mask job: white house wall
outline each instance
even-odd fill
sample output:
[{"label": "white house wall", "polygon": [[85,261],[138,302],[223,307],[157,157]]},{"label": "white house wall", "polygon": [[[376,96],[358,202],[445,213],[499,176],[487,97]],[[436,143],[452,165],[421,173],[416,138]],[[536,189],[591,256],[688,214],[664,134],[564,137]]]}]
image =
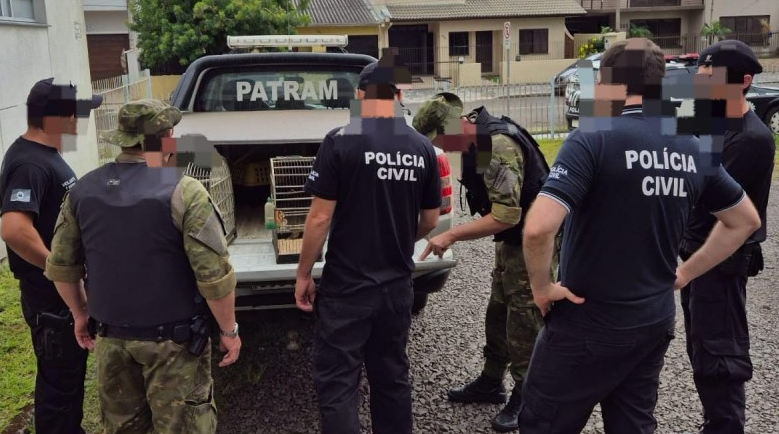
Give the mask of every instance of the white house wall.
[{"label": "white house wall", "polygon": [[[55,82],[72,83],[77,86],[79,99],[92,95],[87,53],[85,26],[81,0],[64,2],[59,0],[37,0],[39,7],[45,5],[44,24],[15,24],[0,20],[0,56],[3,60],[0,64],[0,106],[0,151],[4,157],[6,149],[26,130],[26,99],[30,89],[38,80],[54,76]],[[83,133],[65,144],[63,156],[79,177],[98,166],[97,147],[93,117],[78,124]],[[0,257],[6,257],[5,247],[0,241]]]},{"label": "white house wall", "polygon": [[128,20],[128,15],[127,10],[123,11],[113,11],[103,12],[85,11],[85,18],[87,25],[87,34],[93,35],[102,34],[129,34],[129,29],[126,23]]}]

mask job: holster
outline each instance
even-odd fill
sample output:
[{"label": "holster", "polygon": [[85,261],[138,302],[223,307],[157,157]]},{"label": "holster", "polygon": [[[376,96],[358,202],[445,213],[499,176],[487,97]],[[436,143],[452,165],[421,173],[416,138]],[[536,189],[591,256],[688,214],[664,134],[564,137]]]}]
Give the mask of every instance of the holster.
[{"label": "holster", "polygon": [[460,179],[461,186],[466,188],[466,198],[471,215],[478,213],[483,217],[491,212],[491,205],[486,186],[482,178],[477,171],[477,163],[476,158],[477,154],[475,146],[472,145],[468,152],[462,152],[462,179]]},{"label": "holster", "polygon": [[63,354],[63,350],[62,339],[64,339],[67,333],[74,333],[73,325],[74,325],[72,314],[66,310],[57,315],[49,312],[44,312],[36,314],[34,318],[34,326],[40,331],[37,340],[34,344],[38,356],[48,361],[55,360],[61,358]]}]

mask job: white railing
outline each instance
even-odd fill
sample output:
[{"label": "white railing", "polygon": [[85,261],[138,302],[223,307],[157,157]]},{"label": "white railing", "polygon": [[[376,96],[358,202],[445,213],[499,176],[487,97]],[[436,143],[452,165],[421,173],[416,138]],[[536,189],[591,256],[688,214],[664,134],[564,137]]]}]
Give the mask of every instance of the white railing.
[{"label": "white railing", "polygon": [[151,72],[147,69],[140,72],[137,78],[124,75],[98,80],[92,82],[93,93],[103,95],[103,103],[98,109],[94,110],[97,136],[99,164],[102,165],[113,160],[120,153],[120,148],[105,141],[101,138],[101,133],[115,129],[117,125],[117,115],[121,106],[129,101],[152,98]]}]

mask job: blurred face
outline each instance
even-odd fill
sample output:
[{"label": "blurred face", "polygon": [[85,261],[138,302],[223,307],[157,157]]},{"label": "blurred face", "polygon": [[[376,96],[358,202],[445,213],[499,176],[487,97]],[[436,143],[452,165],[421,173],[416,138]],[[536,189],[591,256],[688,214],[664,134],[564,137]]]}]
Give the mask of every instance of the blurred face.
[{"label": "blurred face", "polygon": [[53,135],[77,135],[77,127],[78,123],[75,115],[70,116],[45,116],[43,122],[43,130],[46,134]]},{"label": "blurred face", "polygon": [[176,161],[175,157],[176,147],[176,141],[172,138],[173,134],[173,129],[168,129],[161,141],[161,147],[159,151],[148,151],[143,153],[148,167],[160,167],[175,166]]},{"label": "blurred face", "polygon": [[[704,88],[702,98],[714,100],[724,100],[727,102],[726,109],[728,117],[740,117],[742,113],[741,101],[744,96],[744,89],[748,88],[752,82],[752,76],[745,75],[742,83],[727,83],[727,71],[725,67],[714,67],[710,65],[701,65],[694,79],[696,88]],[[698,91],[695,96],[698,97]]]}]

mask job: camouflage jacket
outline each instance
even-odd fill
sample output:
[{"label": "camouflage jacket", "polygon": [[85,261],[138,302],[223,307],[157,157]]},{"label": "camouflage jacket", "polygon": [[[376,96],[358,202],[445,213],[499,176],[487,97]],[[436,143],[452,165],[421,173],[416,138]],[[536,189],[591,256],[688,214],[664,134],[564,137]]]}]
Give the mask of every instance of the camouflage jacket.
[{"label": "camouflage jacket", "polygon": [[[174,190],[171,205],[173,224],[182,232],[184,249],[195,275],[200,293],[207,299],[220,299],[235,290],[236,282],[234,270],[230,262],[223,226],[220,222],[219,212],[204,186],[194,178],[183,176]],[[52,281],[75,282],[85,277],[85,256],[80,229],[69,199],[69,195],[65,194],[51,244],[51,252],[47,259],[45,275]],[[123,153],[116,158],[117,163],[140,163],[145,161],[143,157]]]},{"label": "camouflage jacket", "polygon": [[[495,220],[506,224],[517,225],[521,219],[520,196],[524,174],[523,170],[524,164],[524,158],[521,148],[507,135],[499,134],[491,137],[492,150],[489,162],[484,172],[483,177],[491,204],[491,214]],[[472,123],[476,118],[475,112],[471,112],[467,117]]]}]

